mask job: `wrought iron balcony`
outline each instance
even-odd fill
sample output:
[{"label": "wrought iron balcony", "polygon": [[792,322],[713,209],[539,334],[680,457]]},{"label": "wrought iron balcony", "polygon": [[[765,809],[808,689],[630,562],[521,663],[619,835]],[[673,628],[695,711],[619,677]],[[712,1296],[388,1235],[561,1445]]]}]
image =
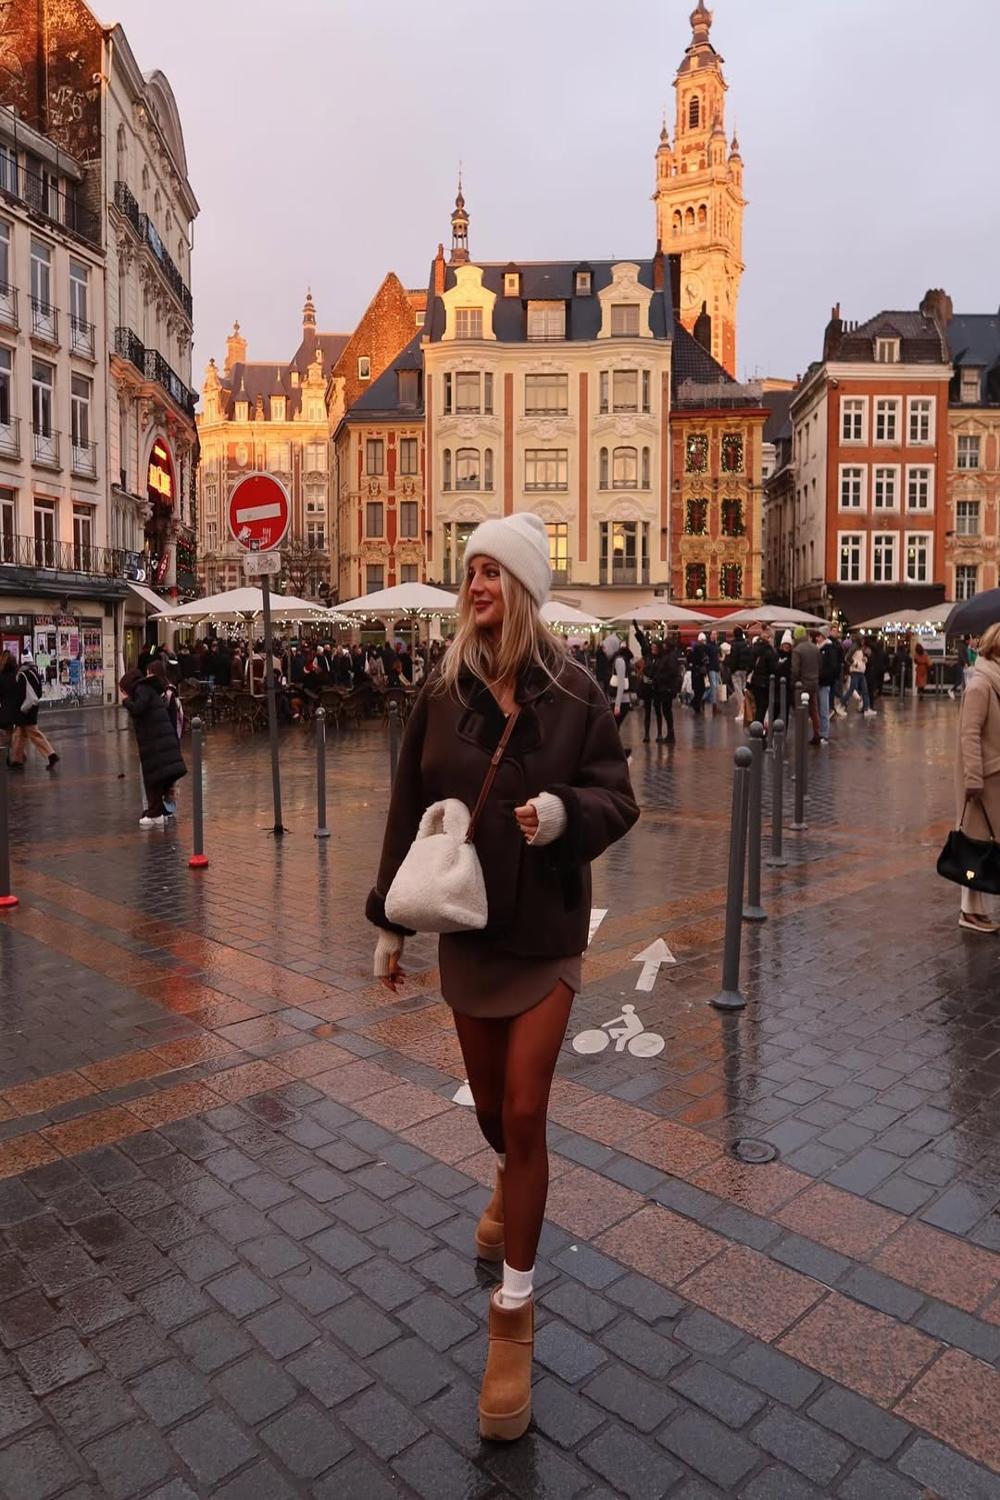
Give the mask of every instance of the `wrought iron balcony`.
[{"label": "wrought iron balcony", "polygon": [[154,225],[148,215],[142,214],[140,218],[140,234],[152,252],[159,265],[168,285],[190,320],[192,316],[192,301],[191,294],[178,268],[166,249]]},{"label": "wrought iron balcony", "polygon": [[95,577],[140,581],[149,577],[149,558],[144,554],[121,549],[99,547],[80,541],[66,542],[43,536],[31,537],[0,533],[0,565],[82,574]]},{"label": "wrought iron balcony", "polygon": [[87,478],[96,478],[97,472],[97,444],[92,442],[83,442],[73,439],[71,446],[71,468],[74,475]]},{"label": "wrought iron balcony", "polygon": [[553,567],[552,572],[552,587],[567,587],[571,582],[571,569],[568,563],[564,565]]},{"label": "wrought iron balcony", "polygon": [[114,193],[114,202],[117,209],[130,224],[137,235],[142,236],[141,215],[139,204],[126,183],[121,180],[115,182]]},{"label": "wrought iron balcony", "polygon": [[31,336],[52,346],[58,346],[58,309],[48,302],[31,296]]},{"label": "wrought iron balcony", "polygon": [[0,455],[10,458],[18,459],[20,455],[20,419],[8,415],[5,419],[0,415]]},{"label": "wrought iron balcony", "polygon": [[0,326],[15,331],[19,329],[18,306],[18,289],[7,283],[0,283]]},{"label": "wrought iron balcony", "polygon": [[128,327],[117,327],[115,333],[115,352],[123,358],[128,360],[138,371],[145,373],[145,362],[146,350],[141,340]]},{"label": "wrought iron balcony", "polygon": [[6,157],[0,164],[0,191],[24,204],[30,212],[37,214],[95,245],[101,245],[100,218],[80,202],[73,186],[69,191],[59,188],[57,179],[46,174],[41,175]]},{"label": "wrought iron balcony", "polygon": [[59,433],[49,428],[40,428],[33,425],[32,430],[32,454],[33,462],[38,465],[57,469],[61,468],[59,452]]},{"label": "wrought iron balcony", "polygon": [[70,314],[70,348],[72,353],[92,360],[95,358],[96,344],[95,325]]}]

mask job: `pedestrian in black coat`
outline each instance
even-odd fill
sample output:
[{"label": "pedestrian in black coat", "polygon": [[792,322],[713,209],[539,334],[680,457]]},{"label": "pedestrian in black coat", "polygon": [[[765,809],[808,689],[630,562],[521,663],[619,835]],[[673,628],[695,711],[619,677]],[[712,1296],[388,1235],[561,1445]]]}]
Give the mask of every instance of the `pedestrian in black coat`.
[{"label": "pedestrian in black coat", "polygon": [[188,772],[181,753],[176,727],[172,721],[164,694],[164,685],[158,676],[152,673],[139,679],[132,678],[131,673],[123,682],[131,680],[125,706],[131,717],[137,741],[143,778],[146,789],[147,805],[140,820],[140,827],[165,826],[166,817],[163,803],[164,792]]}]

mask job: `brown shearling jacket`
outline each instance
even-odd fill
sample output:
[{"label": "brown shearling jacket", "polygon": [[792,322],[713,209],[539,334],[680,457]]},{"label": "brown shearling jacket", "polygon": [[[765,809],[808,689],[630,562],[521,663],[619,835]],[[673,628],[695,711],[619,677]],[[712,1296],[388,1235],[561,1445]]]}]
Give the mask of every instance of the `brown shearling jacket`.
[{"label": "brown shearling jacket", "polygon": [[[627,832],[639,818],[620,735],[604,694],[588,672],[568,660],[556,684],[538,668],[527,669],[514,693],[521,710],[480,821],[475,842],[485,881],[489,914],[487,931],[505,951],[527,957],[569,957],[583,952],[587,946],[591,901],[590,863]],[[377,878],[366,907],[367,918],[379,927],[408,935],[385,918],[384,898],[414,838],[423,812],[434,801],[456,797],[473,808],[506,722],[502,712],[486,685],[471,676],[460,679],[458,695],[436,691],[436,676],[425,686],[408,720],[402,742]],[[515,819],[514,809],[545,790],[563,799],[568,821],[565,833],[551,844],[540,848],[527,845]]]}]

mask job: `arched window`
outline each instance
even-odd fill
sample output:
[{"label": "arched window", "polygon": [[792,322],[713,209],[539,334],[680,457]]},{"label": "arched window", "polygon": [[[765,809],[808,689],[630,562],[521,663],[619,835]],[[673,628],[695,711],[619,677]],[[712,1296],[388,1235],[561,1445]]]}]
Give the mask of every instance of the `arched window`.
[{"label": "arched window", "polygon": [[154,212],[159,215],[161,208],[161,198],[159,189],[156,189],[154,195]]},{"label": "arched window", "polygon": [[607,448],[602,447],[600,450],[599,461],[599,489],[607,489],[609,481],[609,457]]},{"label": "arched window", "polygon": [[447,491],[452,489],[452,454],[450,449],[445,449],[443,455],[443,471],[442,488]]},{"label": "arched window", "polygon": [[483,488],[486,490],[493,490],[493,449],[488,447],[484,453],[483,478]]},{"label": "arched window", "polygon": [[455,476],[456,481],[455,486],[457,490],[480,490],[480,455],[478,449],[470,448],[463,448],[456,451]]},{"label": "arched window", "polygon": [[143,189],[148,190],[150,183],[150,179],[148,167],[144,165],[143,167],[141,180]]},{"label": "arched window", "polygon": [[700,124],[700,97],[696,95],[691,98],[689,105],[689,114],[688,118],[689,128],[694,129],[698,128]]},{"label": "arched window", "polygon": [[177,263],[179,268],[183,269],[186,245],[182,235],[178,240],[177,245]]},{"label": "arched window", "polygon": [[695,226],[695,217],[693,208],[688,207],[685,213],[685,231],[690,232],[694,230]]},{"label": "arched window", "polygon": [[125,182],[127,175],[127,151],[126,134],[124,125],[120,124],[117,131],[116,145],[117,163],[117,179]]},{"label": "arched window", "polygon": [[675,235],[681,234],[683,225],[682,216],[680,209],[674,211],[672,218],[672,228]]},{"label": "arched window", "polygon": [[165,219],[165,229],[169,232],[173,226],[173,214],[168,210]]},{"label": "arched window", "polygon": [[647,489],[650,487],[650,450],[647,446],[642,449],[642,459],[641,480],[642,488]]},{"label": "arched window", "polygon": [[704,228],[707,224],[707,208],[705,204],[700,204],[698,210],[697,216],[698,228]]},{"label": "arched window", "polygon": [[638,450],[633,447],[619,447],[614,450],[613,461],[613,485],[614,489],[627,488],[635,488],[638,484]]}]

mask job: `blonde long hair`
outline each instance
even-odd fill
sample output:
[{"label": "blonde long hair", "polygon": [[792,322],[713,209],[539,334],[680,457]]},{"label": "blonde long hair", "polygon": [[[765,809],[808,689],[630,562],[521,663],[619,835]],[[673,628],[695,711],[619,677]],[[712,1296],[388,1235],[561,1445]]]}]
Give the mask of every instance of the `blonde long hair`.
[{"label": "blonde long hair", "polygon": [[1000,623],[994,623],[985,630],[980,638],[978,648],[978,654],[989,660],[1000,661]]},{"label": "blonde long hair", "polygon": [[505,608],[499,641],[477,625],[471,599],[469,574],[467,569],[458,597],[458,609],[455,635],[444,656],[437,687],[440,692],[456,691],[460,674],[469,673],[491,688],[506,683],[513,683],[527,666],[536,665],[554,682],[558,681],[569,658],[565,643],[545,625],[529,592],[511,572],[500,566],[501,589]]}]

